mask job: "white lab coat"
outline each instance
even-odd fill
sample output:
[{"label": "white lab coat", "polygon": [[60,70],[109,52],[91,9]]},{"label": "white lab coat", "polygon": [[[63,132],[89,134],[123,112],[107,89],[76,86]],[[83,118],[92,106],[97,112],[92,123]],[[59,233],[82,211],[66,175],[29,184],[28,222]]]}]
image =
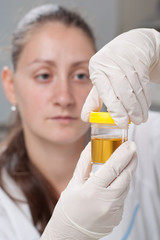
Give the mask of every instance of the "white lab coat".
[{"label": "white lab coat", "polygon": [[118,226],[114,228],[112,233],[106,237],[102,238],[104,240],[160,240],[160,113],[154,112],[150,112],[148,121],[138,126],[130,126],[129,131],[129,138],[136,142],[138,158],[138,166],[135,175],[131,184],[130,190],[125,202],[124,208],[124,212],[122,220]]},{"label": "white lab coat", "polygon": [[25,198],[20,190],[14,182],[4,173],[4,178],[7,188],[8,192],[14,197],[20,200],[24,201],[24,203],[22,203],[18,205],[13,202],[4,191],[0,188],[0,240],[38,240],[40,237],[40,235],[36,228],[34,227],[28,204],[26,204]]},{"label": "white lab coat", "polygon": [[[136,141],[139,162],[134,179],[133,179],[129,193],[125,202],[123,218],[120,224],[115,228],[111,234],[101,239],[104,240],[160,240],[160,113],[150,112],[149,118],[147,122],[138,126],[131,125],[129,129],[129,139]],[[5,240],[36,240],[40,238],[39,234],[33,225],[32,220],[28,206],[24,203],[18,206],[6,195],[2,189],[0,189],[0,239]],[[16,197],[24,199],[24,196],[14,183],[6,175],[5,177],[9,192]]]}]

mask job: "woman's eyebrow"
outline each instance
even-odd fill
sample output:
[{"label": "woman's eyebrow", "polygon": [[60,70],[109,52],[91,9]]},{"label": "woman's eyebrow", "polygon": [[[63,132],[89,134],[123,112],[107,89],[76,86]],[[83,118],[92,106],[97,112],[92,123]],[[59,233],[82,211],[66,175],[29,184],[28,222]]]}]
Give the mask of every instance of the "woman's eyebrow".
[{"label": "woman's eyebrow", "polygon": [[52,60],[40,59],[36,59],[27,64],[28,66],[34,64],[40,63],[44,63],[49,65],[52,66],[56,65],[54,61]]},{"label": "woman's eyebrow", "polygon": [[83,61],[78,61],[73,63],[72,66],[74,67],[84,64],[88,64],[89,62],[89,60],[81,60]]},{"label": "woman's eyebrow", "polygon": [[[53,67],[53,66],[57,66],[56,65],[55,61],[51,60],[43,59],[34,59],[34,60],[28,63],[27,66],[28,66],[36,64],[45,64],[49,65]],[[88,64],[89,62],[89,60],[82,60],[78,61],[71,63],[72,67],[76,67],[81,65],[84,64]]]}]

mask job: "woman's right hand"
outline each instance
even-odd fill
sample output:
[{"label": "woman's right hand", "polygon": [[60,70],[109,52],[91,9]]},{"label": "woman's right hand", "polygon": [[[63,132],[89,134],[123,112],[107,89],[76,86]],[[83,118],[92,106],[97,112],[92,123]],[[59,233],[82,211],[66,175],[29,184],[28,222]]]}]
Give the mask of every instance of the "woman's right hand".
[{"label": "woman's right hand", "polygon": [[111,233],[114,227],[119,224],[122,217],[124,201],[128,192],[130,183],[137,164],[136,148],[134,142],[125,142],[114,152],[110,158],[98,171],[93,174],[90,174],[91,167],[90,160],[91,162],[90,151],[90,144],[83,150],[72,178],[67,187],[62,193],[51,218],[40,240],[53,240],[72,239],[83,240],[98,239]]},{"label": "woman's right hand", "polygon": [[129,119],[135,124],[139,124],[146,121],[148,117],[148,110],[151,104],[150,82],[156,83],[160,83],[160,33],[153,29],[147,29],[133,29],[118,36],[97,52],[90,60],[89,66],[90,78],[94,86],[89,94],[83,107],[81,116],[84,121],[88,121],[90,112],[95,111],[101,108],[103,102],[111,116],[114,120],[116,124],[122,128],[126,127],[128,125]]}]

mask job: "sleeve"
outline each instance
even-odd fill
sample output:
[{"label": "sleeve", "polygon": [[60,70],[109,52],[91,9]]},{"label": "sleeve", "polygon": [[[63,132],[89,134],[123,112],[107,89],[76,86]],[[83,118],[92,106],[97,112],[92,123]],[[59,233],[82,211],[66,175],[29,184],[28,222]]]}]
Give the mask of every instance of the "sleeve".
[{"label": "sleeve", "polygon": [[38,240],[40,237],[40,235],[36,228],[31,220],[19,206],[13,201],[8,196],[0,187],[0,240]]},{"label": "sleeve", "polygon": [[[15,234],[13,227],[9,219],[9,217],[3,206],[2,201],[2,199],[0,199],[0,239],[5,240],[16,240],[18,239]],[[15,217],[15,222],[16,220],[16,215]]]}]

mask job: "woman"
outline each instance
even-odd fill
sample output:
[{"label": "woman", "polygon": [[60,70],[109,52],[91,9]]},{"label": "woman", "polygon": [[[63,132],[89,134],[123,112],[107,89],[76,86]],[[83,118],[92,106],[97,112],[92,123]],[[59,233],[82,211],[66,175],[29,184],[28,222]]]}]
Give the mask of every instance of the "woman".
[{"label": "woman", "polygon": [[[1,234],[6,239],[28,239],[37,239],[44,231],[43,239],[61,239],[65,238],[74,239],[97,239],[111,232],[114,226],[118,224],[122,216],[123,204],[127,193],[130,180],[136,166],[135,146],[130,143],[124,144],[108,163],[108,167],[104,168],[96,175],[89,177],[89,156],[90,150],[86,147],[81,157],[74,174],[74,170],[81,152],[87,143],[87,134],[90,125],[81,121],[80,115],[83,104],[91,88],[88,70],[88,61],[95,52],[95,44],[92,32],[88,26],[80,16],[55,5],[45,5],[32,10],[20,21],[13,35],[12,46],[12,53],[13,71],[7,67],[3,68],[2,79],[6,96],[12,105],[12,109],[17,111],[17,121],[9,139],[1,155],[0,167],[1,179],[1,223],[9,228],[2,227]],[[120,161],[114,162],[119,154],[124,158]],[[46,226],[51,217],[51,221],[44,232]],[[13,222],[16,215],[18,223]],[[73,175],[73,177],[67,188],[67,185]],[[98,199],[98,192],[102,197]],[[12,206],[12,209],[7,206]]]}]

